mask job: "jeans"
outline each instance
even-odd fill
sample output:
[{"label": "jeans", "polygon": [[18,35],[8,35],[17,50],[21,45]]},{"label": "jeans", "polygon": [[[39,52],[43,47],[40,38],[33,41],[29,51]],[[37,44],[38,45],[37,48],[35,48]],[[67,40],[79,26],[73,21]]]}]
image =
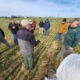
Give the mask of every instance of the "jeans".
[{"label": "jeans", "polygon": [[63,34],[60,34],[58,33],[55,38],[57,40],[59,37],[59,41],[63,42],[62,41]]},{"label": "jeans", "polygon": [[25,68],[28,69],[28,67],[31,71],[34,67],[34,54],[32,52],[32,54],[25,56],[27,55],[22,54],[24,61]]},{"label": "jeans", "polygon": [[44,35],[47,36],[49,35],[49,30],[44,29]]},{"label": "jeans", "polygon": [[18,42],[17,38],[17,34],[13,34],[14,40],[14,44],[17,44]]}]

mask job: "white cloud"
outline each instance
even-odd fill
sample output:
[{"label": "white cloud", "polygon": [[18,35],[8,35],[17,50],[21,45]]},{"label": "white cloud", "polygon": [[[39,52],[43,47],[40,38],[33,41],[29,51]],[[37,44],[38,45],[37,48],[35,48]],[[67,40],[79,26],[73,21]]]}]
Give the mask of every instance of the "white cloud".
[{"label": "white cloud", "polygon": [[[80,8],[77,6],[79,6],[79,2],[78,2],[75,0],[75,4],[69,3],[70,4],[64,3],[66,4],[62,3],[59,3],[61,0],[57,0],[59,1],[57,2],[53,0],[52,1],[50,0],[33,0],[35,1],[27,0],[1,0],[0,3],[0,15],[4,16],[2,15],[9,15],[7,16],[14,15],[22,15],[26,16],[24,15],[31,16],[57,16],[57,14],[60,14],[61,17],[75,17],[80,15],[78,15],[80,12]],[[62,0],[64,2],[68,2],[71,0]]]}]

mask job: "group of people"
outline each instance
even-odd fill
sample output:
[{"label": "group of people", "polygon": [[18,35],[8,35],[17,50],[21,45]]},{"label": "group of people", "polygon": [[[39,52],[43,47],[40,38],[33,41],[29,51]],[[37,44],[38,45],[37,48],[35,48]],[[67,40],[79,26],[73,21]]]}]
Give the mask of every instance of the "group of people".
[{"label": "group of people", "polygon": [[56,71],[56,73],[55,75],[53,71],[48,73],[48,74],[47,78],[46,76],[44,80],[80,80],[80,67],[79,69],[80,65],[80,54],[77,54],[73,52],[73,50],[79,43],[80,45],[80,32],[79,19],[77,18],[73,18],[75,19],[69,22],[70,23],[68,26],[67,19],[63,19],[58,29],[58,32],[55,37],[55,40],[59,39],[59,40],[62,44],[63,36],[64,38],[63,44],[61,49],[57,55],[56,57],[58,58],[63,57],[63,60],[59,66]]},{"label": "group of people", "polygon": [[[17,39],[17,35],[16,35],[18,30],[21,29],[22,26],[21,25],[19,19],[15,24],[15,22],[12,18],[8,26],[8,28],[12,33],[14,37],[14,44],[17,44],[18,43]],[[8,48],[12,48],[11,47],[8,42],[5,38],[5,34],[3,30],[0,28],[0,43],[4,43]]]},{"label": "group of people", "polygon": [[74,18],[74,20],[70,21],[69,27],[66,21],[66,19],[63,19],[59,27],[58,32],[55,38],[56,39],[60,38],[59,39],[59,41],[62,42],[62,38],[64,37],[64,39],[63,44],[61,49],[57,55],[57,58],[63,57],[63,60],[59,66],[56,71],[56,79],[54,75],[55,74],[51,75],[50,79],[49,77],[44,79],[47,80],[80,80],[80,67],[79,69],[80,65],[80,54],[77,54],[73,52],[73,50],[79,43],[80,45],[80,32],[79,19],[78,18]]},{"label": "group of people", "polygon": [[[69,27],[68,26],[67,19],[63,19],[59,27],[58,32],[55,38],[55,39],[59,39],[58,38],[60,39],[58,40],[62,42],[62,38],[64,35],[64,39],[62,47],[60,51],[57,55],[58,58],[63,57],[64,59],[61,63],[57,70],[56,74],[56,78],[55,78],[55,74],[53,78],[51,74],[48,78],[46,76],[45,80],[57,80],[55,79],[59,80],[80,80],[79,73],[80,75],[80,68],[79,70],[80,64],[80,55],[78,54],[72,54],[70,53],[74,53],[73,50],[80,42],[80,31],[79,20],[80,19],[76,18],[75,19],[71,21]],[[8,26],[8,29],[11,30],[12,33],[14,38],[14,44],[17,44],[18,43],[24,60],[25,69],[27,70],[30,69],[28,70],[33,70],[35,68],[34,61],[34,47],[38,45],[41,41],[42,40],[36,40],[34,35],[33,33],[36,27],[36,22],[34,18],[34,22],[33,24],[31,20],[23,19],[20,23],[18,20],[16,24],[13,19],[12,19]],[[41,20],[39,24],[40,28],[40,32],[39,33],[43,32],[43,27],[44,29],[44,35],[47,36],[48,36],[49,29],[50,27],[50,23],[48,19],[47,18],[45,22],[44,22]],[[0,42],[1,42],[5,43],[10,49],[10,46],[6,40],[5,41],[5,36],[3,31],[4,30],[0,29]],[[3,35],[3,39],[2,37]]]},{"label": "group of people", "polygon": [[44,23],[42,19],[39,23],[39,34],[43,34],[44,32],[44,36],[48,36],[49,34],[50,23],[48,19],[47,18],[45,22]]},{"label": "group of people", "polygon": [[[50,23],[48,19],[46,19],[44,23],[42,19],[39,23],[39,34],[44,34],[44,36],[48,36],[49,34]],[[31,19],[29,19],[30,24],[31,28],[30,32],[31,31],[33,34],[36,27],[36,23],[37,24],[35,19],[34,18],[33,23]]]},{"label": "group of people", "polygon": [[48,72],[48,74],[45,78],[44,80],[80,80],[80,54],[74,53],[74,52],[70,50],[66,50],[63,55],[63,60],[60,64],[56,71],[56,75],[55,72],[53,70]]},{"label": "group of people", "polygon": [[[61,49],[59,53],[57,55],[58,59],[60,57],[63,57],[63,60],[57,69],[56,74],[55,74],[51,71],[48,76],[49,77],[45,77],[45,80],[79,80],[80,78],[79,76],[80,72],[80,68],[79,70],[80,65],[79,60],[80,62],[80,56],[79,54],[75,54],[73,51],[73,48],[77,46],[79,44],[80,40],[80,32],[79,19],[75,18],[76,19],[72,20],[69,26],[69,28],[66,22],[66,19],[63,19],[61,25],[59,26],[59,30],[61,27],[61,31],[58,31],[58,32],[57,36],[58,34],[60,38],[61,37],[60,40],[61,42],[62,40],[63,35],[65,35],[64,38],[63,44]],[[34,36],[35,35],[31,33],[30,28],[30,22],[28,20],[24,19],[21,22],[23,28],[18,31],[17,34],[18,41],[22,54],[24,61],[25,67],[26,69],[33,70],[35,66],[34,65],[34,47],[38,45],[41,41],[42,40],[37,40],[37,42]],[[59,35],[62,35],[62,38],[61,36]]]},{"label": "group of people", "polygon": [[[69,27],[68,26],[65,26],[66,28],[64,28],[64,25],[66,25],[66,23],[61,23],[63,26],[60,27],[62,28],[62,31],[64,31],[61,33],[58,32],[60,38],[61,37],[61,40],[60,41],[62,41],[62,38],[61,35],[64,35],[65,34],[65,36],[64,36],[64,41],[63,41],[63,44],[62,47],[59,53],[57,54],[57,57],[59,58],[60,57],[63,55],[63,54],[66,50],[73,50],[80,43],[80,26],[79,26],[79,19],[78,18],[74,18],[74,20],[70,21],[70,24]],[[67,29],[66,29],[67,28]],[[65,33],[66,33],[66,34]]]},{"label": "group of people", "polygon": [[[14,19],[11,19],[10,23],[8,24],[8,28],[11,32],[13,36],[14,42],[14,44],[18,44],[17,35],[17,31],[21,29],[22,27],[21,22],[19,20],[16,22],[15,23]],[[12,48],[11,47],[8,42],[5,38],[5,34],[3,30],[0,28],[0,43],[4,43],[8,48]],[[36,27],[36,23],[37,24],[35,19],[33,19],[33,22],[29,21],[31,26],[30,29],[31,32],[33,33]]]}]

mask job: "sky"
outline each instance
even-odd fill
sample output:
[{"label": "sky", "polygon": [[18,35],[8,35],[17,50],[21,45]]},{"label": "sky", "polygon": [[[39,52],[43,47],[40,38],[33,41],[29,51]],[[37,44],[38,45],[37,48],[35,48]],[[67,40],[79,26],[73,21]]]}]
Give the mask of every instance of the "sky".
[{"label": "sky", "polygon": [[43,17],[47,17],[51,16],[56,17],[63,17],[68,18],[66,17],[71,17],[75,18],[76,17],[80,17],[80,0],[0,0],[0,16],[9,16],[14,15],[18,16],[16,15],[23,16],[32,16]]}]

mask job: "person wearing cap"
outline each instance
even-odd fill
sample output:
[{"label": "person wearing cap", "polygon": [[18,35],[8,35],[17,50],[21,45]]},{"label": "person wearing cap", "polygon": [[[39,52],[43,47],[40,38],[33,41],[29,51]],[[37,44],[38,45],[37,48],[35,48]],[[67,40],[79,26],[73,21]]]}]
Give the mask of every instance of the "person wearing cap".
[{"label": "person wearing cap", "polygon": [[39,35],[40,33],[43,34],[43,29],[44,23],[42,19],[39,23]]},{"label": "person wearing cap", "polygon": [[46,19],[46,21],[44,23],[44,28],[43,26],[44,30],[44,36],[48,36],[49,34],[50,23],[48,19]]},{"label": "person wearing cap", "polygon": [[34,47],[38,45],[40,41],[39,39],[37,42],[33,34],[31,33],[30,28],[30,23],[27,19],[23,19],[21,22],[22,27],[17,33],[18,42],[20,47],[20,51],[21,50],[24,61],[25,68],[28,69],[29,67],[29,70],[33,70],[34,66]]},{"label": "person wearing cap", "polygon": [[77,24],[79,24],[79,20],[76,18],[72,21],[71,25],[66,34],[65,37],[62,47],[60,51],[57,55],[58,58],[62,57],[65,51],[68,50],[72,50],[79,44],[80,40],[80,26]]},{"label": "person wearing cap", "polygon": [[[64,58],[63,61],[60,63],[59,67],[57,68],[57,71],[56,71],[56,77],[57,77],[57,80],[80,80],[80,54],[76,54],[68,51],[68,52],[66,51],[66,53],[63,54],[66,54],[67,53],[71,55],[69,55]],[[71,54],[70,54],[71,53]]]},{"label": "person wearing cap", "polygon": [[[75,20],[79,21],[78,20],[78,18],[73,18],[75,19],[68,22],[71,24],[69,24],[68,29],[72,26],[71,25],[74,21]],[[78,24],[77,24],[78,26],[80,25]]]},{"label": "person wearing cap", "polygon": [[20,21],[18,20],[16,24],[19,29],[23,28],[22,27]]},{"label": "person wearing cap", "polygon": [[67,30],[68,26],[67,21],[66,23],[67,19],[64,18],[61,23],[58,29],[58,32],[55,38],[56,41],[58,38],[61,43],[62,41],[63,34],[65,34]]},{"label": "person wearing cap", "polygon": [[14,20],[12,18],[11,21],[8,26],[8,29],[12,32],[14,39],[14,44],[17,44],[18,43],[17,38],[17,32],[19,29],[16,24]]}]

